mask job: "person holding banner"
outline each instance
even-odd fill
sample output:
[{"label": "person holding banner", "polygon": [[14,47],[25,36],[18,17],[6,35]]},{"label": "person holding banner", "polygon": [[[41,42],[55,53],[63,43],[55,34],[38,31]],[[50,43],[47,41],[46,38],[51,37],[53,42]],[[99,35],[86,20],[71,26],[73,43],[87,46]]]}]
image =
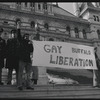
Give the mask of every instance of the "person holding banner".
[{"label": "person holding banner", "polygon": [[[32,76],[31,79],[33,83],[34,81],[34,84],[37,84],[38,76],[38,66],[32,66],[32,73],[31,71]],[[34,38],[34,40],[40,40],[40,34],[38,32]],[[32,62],[33,55],[34,54],[29,55],[31,56],[31,60]]]},{"label": "person holding banner", "polygon": [[95,47],[94,50],[96,62],[97,66],[97,70],[94,71],[94,72],[96,76],[96,85],[93,87],[99,87],[100,89],[100,59],[98,58],[97,51],[97,47]]},{"label": "person holding banner", "polygon": [[32,86],[31,85],[30,73],[31,69],[31,62],[30,53],[34,52],[33,51],[33,45],[31,41],[29,39],[29,34],[24,34],[23,38],[20,33],[20,29],[18,29],[18,39],[20,43],[19,52],[19,65],[18,80],[18,88],[19,90],[23,90],[23,77],[22,79],[23,75],[23,71],[25,67],[26,76],[27,80],[26,78],[26,87],[25,85],[26,89],[30,89],[34,90],[34,87]]},{"label": "person holding banner", "polygon": [[6,42],[5,41],[1,36],[3,32],[3,29],[1,29],[0,32],[0,85],[3,85],[2,78],[2,68],[4,67],[4,63],[5,53]]}]

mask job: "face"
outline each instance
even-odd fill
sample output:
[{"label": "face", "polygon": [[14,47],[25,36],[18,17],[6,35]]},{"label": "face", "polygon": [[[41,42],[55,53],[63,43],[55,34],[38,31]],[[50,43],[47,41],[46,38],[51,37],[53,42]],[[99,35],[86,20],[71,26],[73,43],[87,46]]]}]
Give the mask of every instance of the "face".
[{"label": "face", "polygon": [[24,38],[24,39],[29,40],[29,35],[25,35]]}]

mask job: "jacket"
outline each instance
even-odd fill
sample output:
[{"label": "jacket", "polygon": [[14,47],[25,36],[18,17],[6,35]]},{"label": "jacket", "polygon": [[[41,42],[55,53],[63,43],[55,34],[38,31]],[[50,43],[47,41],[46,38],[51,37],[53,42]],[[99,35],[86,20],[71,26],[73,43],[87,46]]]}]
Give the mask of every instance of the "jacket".
[{"label": "jacket", "polygon": [[9,68],[17,68],[18,66],[18,59],[19,61],[18,55],[19,43],[17,39],[18,38],[12,38],[14,39],[9,39],[7,40],[6,51],[6,67]]},{"label": "jacket", "polygon": [[4,60],[5,56],[6,44],[5,40],[0,37],[0,66],[1,68],[4,67]]}]

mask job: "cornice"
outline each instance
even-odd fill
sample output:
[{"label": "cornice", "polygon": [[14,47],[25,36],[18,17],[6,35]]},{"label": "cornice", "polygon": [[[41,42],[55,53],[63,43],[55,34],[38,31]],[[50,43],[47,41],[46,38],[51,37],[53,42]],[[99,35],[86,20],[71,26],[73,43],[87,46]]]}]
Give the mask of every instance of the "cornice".
[{"label": "cornice", "polygon": [[78,18],[75,17],[62,15],[55,16],[53,15],[47,15],[39,13],[28,11],[21,10],[9,8],[10,9],[2,8],[1,6],[0,10],[4,10],[8,11],[12,12],[11,11],[15,13],[27,14],[32,15],[38,16],[41,17],[45,17],[55,19],[62,20],[66,21],[64,20],[68,21],[81,23],[85,24],[89,24],[88,20],[83,19],[76,17]]}]

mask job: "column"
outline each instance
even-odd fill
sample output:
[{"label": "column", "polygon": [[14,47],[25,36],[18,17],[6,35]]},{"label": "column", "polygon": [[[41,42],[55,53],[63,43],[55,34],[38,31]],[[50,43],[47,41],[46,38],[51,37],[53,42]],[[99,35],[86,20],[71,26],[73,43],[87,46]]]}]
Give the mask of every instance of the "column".
[{"label": "column", "polygon": [[28,1],[27,6],[27,8],[30,8],[30,3]]},{"label": "column", "polygon": [[74,29],[71,29],[70,31],[71,37],[75,37],[75,34]]},{"label": "column", "polygon": [[79,30],[79,38],[83,38],[83,34],[81,30]]},{"label": "column", "polygon": [[97,39],[98,38],[97,34],[98,33],[94,31],[96,30],[91,30],[91,33],[92,39]]},{"label": "column", "polygon": [[38,9],[38,3],[35,3],[35,11],[39,10]]}]

